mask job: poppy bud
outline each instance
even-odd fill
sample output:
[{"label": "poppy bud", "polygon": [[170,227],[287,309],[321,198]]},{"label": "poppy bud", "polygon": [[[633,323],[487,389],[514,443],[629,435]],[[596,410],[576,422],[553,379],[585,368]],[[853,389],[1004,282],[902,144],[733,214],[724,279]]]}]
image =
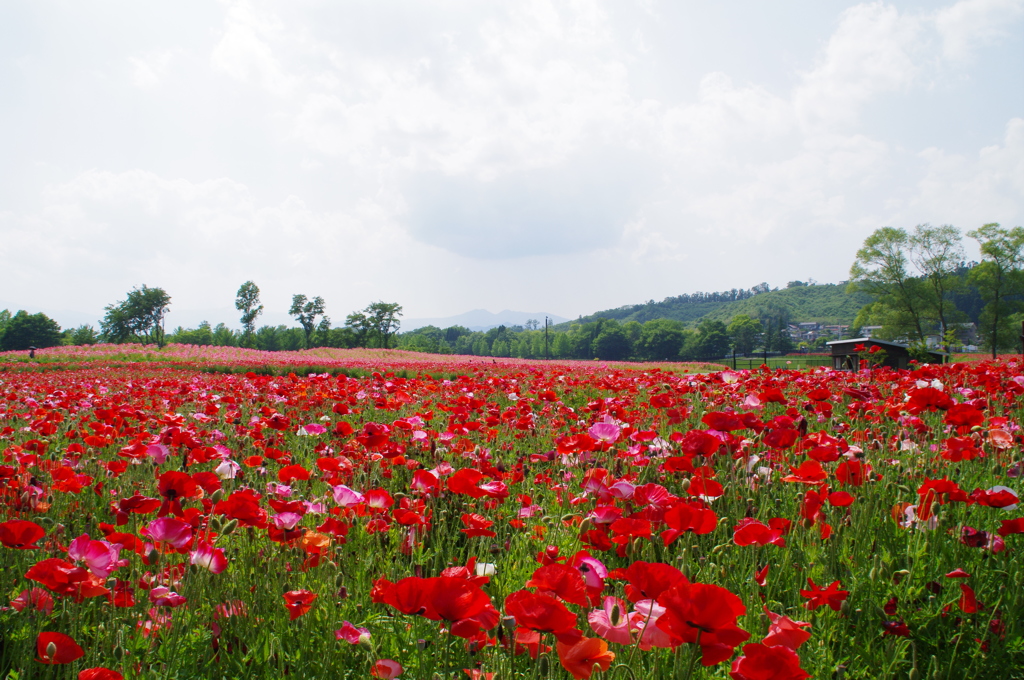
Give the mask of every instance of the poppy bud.
[{"label": "poppy bud", "polygon": [[149,564],[154,565],[159,564],[160,557],[160,553],[155,549],[157,548],[152,548],[147,554],[146,559]]},{"label": "poppy bud", "polygon": [[122,659],[125,653],[124,649],[119,644],[113,648],[113,653],[114,657],[118,659]]},{"label": "poppy bud", "polygon": [[238,519],[232,519],[225,524],[222,528],[221,533],[226,534],[230,534],[237,528],[238,524]]},{"label": "poppy bud", "polygon": [[680,487],[681,485],[682,490],[688,492],[689,489],[691,484],[690,479],[684,479],[681,483]]},{"label": "poppy bud", "polygon": [[538,668],[540,675],[547,677],[549,670],[549,661],[547,655],[543,655],[539,657],[538,664]]},{"label": "poppy bud", "polygon": [[46,649],[46,654],[44,658],[48,661],[52,660],[55,656],[57,652],[57,645],[52,641],[47,644]]},{"label": "poppy bud", "polygon": [[220,502],[223,498],[224,493],[222,489],[216,489],[211,496],[211,501],[216,504]]},{"label": "poppy bud", "polygon": [[336,574],[334,581],[336,587],[341,587],[344,582],[344,575],[340,572]]}]

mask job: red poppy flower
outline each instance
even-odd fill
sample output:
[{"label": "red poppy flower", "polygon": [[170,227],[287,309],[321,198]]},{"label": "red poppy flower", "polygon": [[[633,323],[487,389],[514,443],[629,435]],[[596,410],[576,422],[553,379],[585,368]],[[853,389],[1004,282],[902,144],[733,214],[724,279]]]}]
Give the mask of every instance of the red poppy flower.
[{"label": "red poppy flower", "polygon": [[768,634],[761,643],[768,646],[782,646],[795,650],[811,637],[810,633],[801,629],[811,627],[811,623],[791,620],[788,616],[773,613],[765,607],[764,612],[769,617],[770,623]]},{"label": "red poppy flower", "polygon": [[1005,520],[1001,520],[1001,525],[998,531],[998,535],[1005,537],[1011,534],[1024,534],[1024,518],[1014,518],[1016,519]]},{"label": "red poppy flower", "polygon": [[568,610],[562,602],[552,596],[540,593],[535,593],[525,590],[512,592],[505,600],[505,611],[516,619],[518,626],[541,632],[551,632],[562,642],[569,644],[576,642],[582,635],[576,628],[577,615]]},{"label": "red poppy flower", "polygon": [[25,520],[10,520],[0,524],[0,543],[9,548],[25,550],[38,548],[36,542],[45,536],[45,530],[33,522]]},{"label": "red poppy flower", "polygon": [[57,632],[41,632],[37,639],[37,652],[39,656],[38,661],[45,664],[65,664],[70,663],[84,656],[84,651],[70,636]]},{"label": "red poppy flower", "polygon": [[615,658],[615,654],[609,650],[606,642],[598,638],[581,637],[578,641],[569,645],[559,641],[556,646],[559,659],[563,667],[578,680],[585,680],[590,678],[595,666],[606,672]]},{"label": "red poppy flower", "polygon": [[688,583],[687,578],[676,568],[670,565],[662,563],[650,563],[642,561],[637,561],[624,569],[616,569],[608,573],[608,578],[615,579],[625,579],[629,581],[624,590],[626,598],[635,603],[647,599],[655,600],[665,591],[680,583]]},{"label": "red poppy flower", "polygon": [[20,612],[30,607],[47,615],[51,614],[54,606],[54,601],[52,596],[42,588],[35,587],[30,590],[22,591],[15,599],[10,602],[11,607]]},{"label": "red poppy flower", "polygon": [[884,635],[910,637],[910,629],[904,621],[886,621],[882,623]]},{"label": "red poppy flower", "polygon": [[495,523],[476,513],[465,513],[461,516],[461,520],[466,528],[460,531],[470,537],[495,537],[496,533],[489,528]]},{"label": "red poppy flower", "polygon": [[169,514],[181,517],[183,513],[180,498],[192,498],[199,495],[199,487],[189,474],[172,470],[161,474],[158,485],[159,495],[165,499],[157,516],[163,517]]},{"label": "red poppy flower", "polygon": [[105,580],[94,575],[85,569],[74,565],[58,558],[48,558],[33,565],[25,574],[25,578],[36,581],[52,591],[60,594],[73,596],[79,600],[85,598],[95,597],[106,595],[109,591],[103,585]]},{"label": "red poppy flower", "polygon": [[749,633],[737,627],[737,618],[745,614],[746,609],[739,597],[726,589],[712,584],[690,583],[680,583],[660,595],[656,602],[667,610],[658,620],[656,626],[682,642],[699,644],[701,648],[701,662],[705,667],[717,664],[731,656],[735,647],[749,638]]},{"label": "red poppy flower", "polygon": [[765,644],[751,643],[744,646],[742,655],[733,662],[730,673],[731,680],[803,680],[809,677],[808,673],[801,668],[799,656],[790,648],[782,646],[769,646]]},{"label": "red poppy flower", "polygon": [[313,602],[317,599],[318,595],[306,590],[297,590],[295,591],[289,591],[283,594],[285,605],[289,612],[291,621],[307,613],[311,608]]},{"label": "red poppy flower", "polygon": [[491,604],[489,596],[476,584],[464,578],[443,576],[430,579],[420,579],[430,582],[428,589],[428,600],[429,606],[424,615],[435,620],[443,619],[449,621],[455,621],[475,617]]},{"label": "red poppy flower", "polygon": [[776,544],[781,547],[785,547],[785,541],[782,530],[773,530],[758,520],[749,517],[741,519],[734,529],[734,543],[739,546]]},{"label": "red poppy flower", "polygon": [[585,582],[579,570],[566,564],[553,564],[539,567],[533,574],[531,579],[524,585],[528,588],[536,588],[537,592],[541,592],[555,596],[564,601],[585,607],[589,605]]},{"label": "red poppy flower", "polygon": [[961,583],[960,586],[962,593],[960,600],[958,602],[959,607],[963,612],[968,614],[975,613],[979,610],[979,605],[974,590],[968,585]]},{"label": "red poppy flower", "polygon": [[810,577],[808,580],[809,590],[801,590],[800,595],[809,599],[805,606],[808,609],[813,610],[825,604],[835,611],[839,611],[843,602],[849,595],[848,591],[839,590],[840,581],[835,581],[825,588],[819,588]]},{"label": "red poppy flower", "polygon": [[981,426],[984,422],[984,415],[981,410],[974,406],[969,404],[957,404],[948,409],[944,420],[948,424],[958,427],[962,427],[969,428],[975,426]]},{"label": "red poppy flower", "polygon": [[122,674],[116,671],[103,667],[95,667],[82,670],[78,675],[78,680],[123,680]]}]

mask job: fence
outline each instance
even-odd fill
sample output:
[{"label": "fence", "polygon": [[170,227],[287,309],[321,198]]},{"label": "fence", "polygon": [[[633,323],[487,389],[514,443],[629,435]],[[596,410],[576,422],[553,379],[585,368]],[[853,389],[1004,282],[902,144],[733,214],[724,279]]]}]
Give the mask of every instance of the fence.
[{"label": "fence", "polygon": [[773,355],[769,354],[766,358],[764,355],[756,356],[732,356],[696,359],[697,361],[720,364],[734,370],[747,369],[756,369],[766,365],[771,368],[782,368],[799,369],[811,367],[829,367],[833,364],[831,356],[823,355],[802,355],[798,354],[784,355]]}]

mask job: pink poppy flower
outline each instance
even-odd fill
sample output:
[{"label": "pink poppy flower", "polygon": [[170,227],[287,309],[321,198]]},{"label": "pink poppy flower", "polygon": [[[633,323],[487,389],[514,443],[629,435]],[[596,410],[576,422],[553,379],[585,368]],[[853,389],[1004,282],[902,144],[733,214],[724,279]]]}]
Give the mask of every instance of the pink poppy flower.
[{"label": "pink poppy flower", "polygon": [[390,659],[384,659],[376,661],[371,670],[371,676],[385,680],[391,680],[398,677],[404,670],[400,663]]},{"label": "pink poppy flower", "polygon": [[227,560],[222,549],[216,548],[210,544],[205,542],[198,545],[190,554],[190,560],[191,564],[204,568],[214,574],[218,574],[224,571],[227,565]]},{"label": "pink poppy flower", "polygon": [[164,517],[152,521],[140,530],[140,534],[158,542],[165,542],[177,549],[184,547],[192,538],[192,527],[188,523],[174,518]]},{"label": "pink poppy flower", "polygon": [[345,641],[354,645],[362,643],[366,643],[370,641],[371,635],[368,629],[355,626],[348,621],[344,621],[342,627],[334,632],[336,639]]},{"label": "pink poppy flower", "polygon": [[611,595],[604,598],[603,608],[591,611],[588,615],[588,621],[595,633],[608,641],[626,645],[632,644],[633,640],[630,628],[630,618],[627,613],[628,607],[624,601]]}]

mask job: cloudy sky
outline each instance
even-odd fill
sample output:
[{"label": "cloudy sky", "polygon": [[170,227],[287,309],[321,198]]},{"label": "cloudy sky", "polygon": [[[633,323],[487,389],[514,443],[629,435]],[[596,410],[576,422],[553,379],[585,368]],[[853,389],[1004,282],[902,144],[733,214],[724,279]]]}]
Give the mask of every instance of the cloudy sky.
[{"label": "cloudy sky", "polygon": [[1024,224],[1024,0],[893,2],[705,0],[309,0],[269,1],[5,0],[0,15],[0,307],[47,311],[65,326],[95,320],[135,285],[163,286],[173,299],[169,326],[206,319],[238,325],[232,301],[241,282],[252,279],[260,286],[270,321],[282,318],[294,293],[323,296],[334,322],[376,300],[400,302],[407,317],[441,317],[473,309],[545,311],[568,317],[682,293],[802,280],[843,281],[862,239],[882,225],[952,224],[966,231],[986,223]]}]

